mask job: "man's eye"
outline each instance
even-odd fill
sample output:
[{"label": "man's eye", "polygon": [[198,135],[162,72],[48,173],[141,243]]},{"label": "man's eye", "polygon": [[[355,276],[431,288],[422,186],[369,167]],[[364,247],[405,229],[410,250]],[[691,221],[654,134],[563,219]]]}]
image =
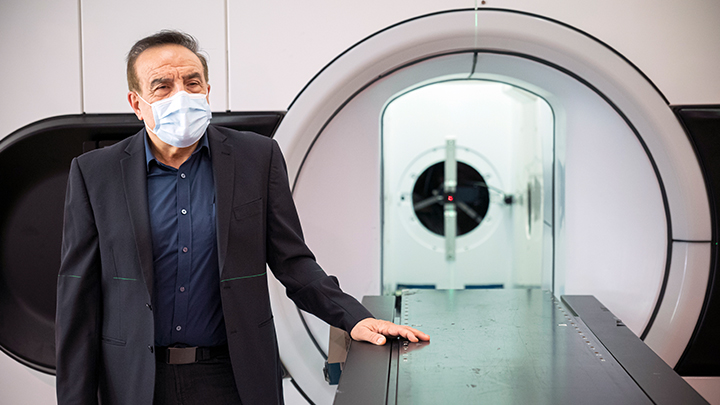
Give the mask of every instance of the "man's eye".
[{"label": "man's eye", "polygon": [[169,86],[165,85],[160,85],[153,90],[153,93],[156,95],[161,95],[166,94],[169,90]]}]

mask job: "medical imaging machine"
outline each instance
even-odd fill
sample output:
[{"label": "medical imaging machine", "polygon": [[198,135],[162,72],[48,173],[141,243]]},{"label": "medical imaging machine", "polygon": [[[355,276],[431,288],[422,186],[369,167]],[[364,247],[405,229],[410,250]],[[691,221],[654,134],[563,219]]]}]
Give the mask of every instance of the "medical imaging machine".
[{"label": "medical imaging machine", "polygon": [[[462,294],[518,289],[542,296],[593,295],[666,363],[695,387],[716,386],[720,371],[720,275],[717,256],[720,180],[720,110],[719,85],[699,73],[720,61],[720,31],[707,15],[720,11],[717,5],[664,26],[633,17],[641,10],[654,10],[647,18],[669,18],[676,6],[647,1],[593,17],[590,8],[569,12],[558,3],[544,10],[524,0],[504,10],[466,1],[427,1],[408,7],[370,2],[389,9],[365,15],[348,5],[286,4],[276,16],[270,6],[218,1],[209,6],[204,22],[178,19],[178,27],[196,35],[210,56],[212,123],[275,137],[285,154],[290,182],[308,243],[322,265],[351,295],[393,297],[415,290],[430,296],[450,289]],[[142,126],[124,104],[124,65],[114,62],[112,75],[105,71],[109,58],[119,59],[135,39],[157,30],[132,29],[121,35],[106,14],[131,19],[130,7],[63,0],[50,9],[0,6],[3,38],[17,37],[25,25],[58,15],[57,44],[49,47],[46,38],[26,42],[32,53],[4,38],[0,53],[18,64],[8,67],[9,93],[18,95],[0,121],[0,360],[0,402],[13,404],[54,402],[54,305],[65,187],[70,160],[83,152],[109,145],[137,132]],[[287,371],[286,402],[331,404],[337,387],[324,381],[330,329],[320,321],[296,308],[286,296],[283,287],[270,275],[270,290],[281,358]],[[685,33],[667,47],[709,56],[662,67],[651,63],[657,44],[641,33],[662,34],[664,29]],[[332,38],[332,30],[345,33],[336,23],[353,15],[365,24],[351,35]],[[302,54],[293,45],[259,48],[269,42],[294,44],[309,39],[329,44]],[[47,80],[47,59],[68,72],[67,81]],[[630,36],[627,47],[606,27],[615,17]],[[12,82],[16,79],[45,95],[37,103]],[[694,35],[696,29],[708,31],[707,37]]]}]

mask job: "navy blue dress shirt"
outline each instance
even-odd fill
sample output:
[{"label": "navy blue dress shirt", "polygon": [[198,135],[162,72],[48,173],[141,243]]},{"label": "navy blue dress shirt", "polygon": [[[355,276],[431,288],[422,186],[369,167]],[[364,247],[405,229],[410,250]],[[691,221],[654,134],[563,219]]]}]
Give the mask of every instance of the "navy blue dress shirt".
[{"label": "navy blue dress shirt", "polygon": [[215,214],[215,193],[210,152],[206,134],[204,135],[194,152],[178,169],[167,166],[155,159],[146,136],[145,149],[147,164],[147,185],[154,267],[153,298],[155,329],[155,345],[162,346],[185,344],[191,346],[215,346],[227,342],[220,295]]}]

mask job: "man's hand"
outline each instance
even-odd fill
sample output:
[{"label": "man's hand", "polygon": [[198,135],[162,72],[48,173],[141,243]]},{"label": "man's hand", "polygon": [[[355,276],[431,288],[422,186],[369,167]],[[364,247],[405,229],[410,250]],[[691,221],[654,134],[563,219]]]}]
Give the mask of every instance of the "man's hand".
[{"label": "man's hand", "polygon": [[372,318],[365,318],[356,324],[351,331],[351,337],[356,340],[361,341],[367,341],[377,345],[384,345],[386,341],[385,336],[401,336],[413,342],[418,342],[419,340],[430,341],[430,336],[416,329],[407,326],[397,325],[391,322]]}]

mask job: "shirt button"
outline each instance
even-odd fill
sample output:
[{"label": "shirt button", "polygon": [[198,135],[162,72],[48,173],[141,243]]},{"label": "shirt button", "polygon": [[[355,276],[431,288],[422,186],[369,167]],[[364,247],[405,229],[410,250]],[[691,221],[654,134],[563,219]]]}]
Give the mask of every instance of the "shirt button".
[{"label": "shirt button", "polygon": [[184,292],[185,291],[185,287],[183,286],[182,285],[179,289],[180,292]]},{"label": "shirt button", "polygon": [[188,214],[187,213],[187,210],[185,209],[181,209],[181,213],[184,215]]},{"label": "shirt button", "polygon": [[184,179],[185,177],[186,179],[186,177],[185,173],[181,173],[180,176],[180,177]]},{"label": "shirt button", "polygon": [[188,252],[188,248],[187,247],[183,247],[182,250],[183,253],[187,253]]},{"label": "shirt button", "polygon": [[181,331],[182,328],[179,324],[177,327],[176,325],[176,330],[179,331]]}]

